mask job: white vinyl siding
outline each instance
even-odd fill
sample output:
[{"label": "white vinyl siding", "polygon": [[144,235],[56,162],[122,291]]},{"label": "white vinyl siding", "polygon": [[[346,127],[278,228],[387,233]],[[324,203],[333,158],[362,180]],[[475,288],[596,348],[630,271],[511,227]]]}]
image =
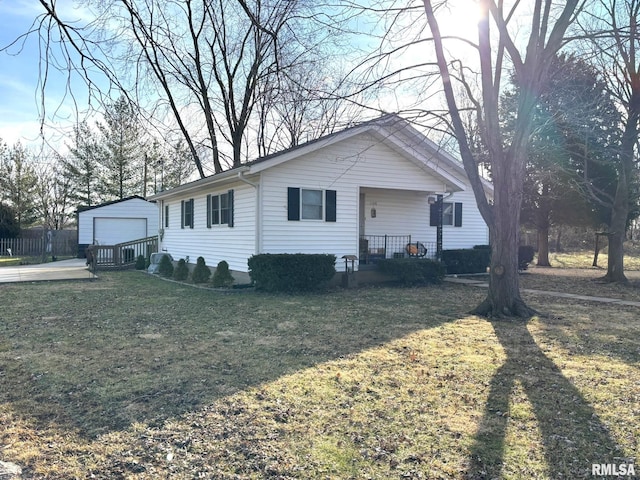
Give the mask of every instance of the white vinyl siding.
[{"label": "white vinyl siding", "polygon": [[[78,244],[92,244],[94,240],[102,244],[116,240],[122,242],[138,239],[137,235],[141,234],[141,227],[131,230],[132,223],[127,220],[134,219],[143,219],[147,222],[144,236],[152,236],[158,234],[159,222],[158,207],[155,203],[146,201],[140,198],[133,198],[78,212]],[[108,219],[110,233],[106,238],[100,238],[104,229],[105,222],[103,220],[96,237],[94,227],[95,221],[100,218]],[[122,223],[117,221],[123,219]]]},{"label": "white vinyl siding", "polygon": [[[419,194],[423,200],[422,211],[428,229],[428,210],[426,206],[426,192],[443,190],[442,183],[383,144],[368,136],[362,135],[268,169],[262,172],[263,206],[262,245],[264,253],[334,253],[338,259],[344,255],[358,255],[358,203],[361,186],[390,189],[403,195]],[[336,223],[318,222],[287,222],[287,188],[292,186],[314,190],[336,190]],[[388,224],[386,233],[393,234]],[[339,260],[337,264],[338,269],[343,262]]]},{"label": "white vinyl siding", "polygon": [[[232,185],[226,184],[224,188],[217,189],[212,188],[194,192],[189,190],[183,198],[167,199],[163,202],[169,207],[170,228],[166,229],[162,240],[160,250],[165,249],[177,260],[189,256],[189,262],[195,264],[199,256],[204,256],[207,266],[215,268],[221,260],[227,261],[232,270],[247,271],[247,259],[255,253],[255,207],[256,197],[254,188],[244,183],[240,183]],[[230,189],[234,189],[234,228],[207,228],[207,195],[216,195],[227,194]],[[181,200],[193,198],[194,202],[194,229],[180,229],[180,216]]]},{"label": "white vinyl siding", "polygon": [[[235,178],[220,182],[218,187],[202,185],[180,191],[163,199],[169,207],[170,228],[166,229],[160,247],[178,259],[187,257],[194,264],[198,256],[203,256],[209,266],[215,267],[219,261],[226,260],[232,270],[247,272],[247,259],[256,253],[328,253],[336,256],[338,271],[344,266],[342,255],[359,255],[359,231],[360,195],[364,193],[365,235],[412,235],[412,240],[436,243],[436,228],[429,226],[428,195],[441,194],[450,188],[428,168],[424,168],[370,134],[360,134],[279,163],[269,160],[255,164],[258,174],[247,171],[245,179],[259,186],[259,190]],[[464,206],[463,227],[444,227],[444,248],[459,248],[488,243],[487,229],[476,208],[471,189],[446,197],[446,202],[462,202]],[[328,218],[325,212],[318,218],[318,198],[313,213],[300,211],[299,221],[290,220],[288,209],[289,193],[293,188],[311,192],[321,192],[322,209],[326,209],[326,192],[331,192],[335,202],[335,217]],[[234,228],[207,228],[207,195],[220,195],[234,189]],[[194,198],[194,229],[180,229],[180,201]],[[300,218],[307,215],[319,219],[313,220]],[[373,207],[377,213],[374,219],[370,214]]]}]

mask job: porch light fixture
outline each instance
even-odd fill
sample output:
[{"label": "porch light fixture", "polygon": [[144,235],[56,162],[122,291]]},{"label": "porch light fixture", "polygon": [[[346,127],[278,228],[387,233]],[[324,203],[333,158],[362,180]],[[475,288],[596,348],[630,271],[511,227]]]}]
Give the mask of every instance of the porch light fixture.
[{"label": "porch light fixture", "polygon": [[372,207],[370,214],[371,212],[371,218],[376,218],[377,212],[375,207],[373,209]]},{"label": "porch light fixture", "polygon": [[427,200],[429,205],[433,205],[434,204],[437,202],[437,198],[435,196],[431,195],[429,195]]}]

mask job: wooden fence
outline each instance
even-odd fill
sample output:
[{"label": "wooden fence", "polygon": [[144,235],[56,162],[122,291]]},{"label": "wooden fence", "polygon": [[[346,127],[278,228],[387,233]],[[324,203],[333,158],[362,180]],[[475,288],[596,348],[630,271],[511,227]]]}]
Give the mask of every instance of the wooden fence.
[{"label": "wooden fence", "polygon": [[158,248],[158,240],[157,236],[154,236],[113,245],[90,245],[87,249],[87,257],[92,266],[92,270],[101,269],[113,269],[130,268],[134,266],[139,255],[149,258],[151,254],[157,252]]},{"label": "wooden fence", "polygon": [[77,241],[74,235],[73,239],[67,237],[57,238],[54,232],[50,241],[46,238],[0,238],[0,255],[6,256],[25,257],[64,256],[76,256],[77,252]]}]

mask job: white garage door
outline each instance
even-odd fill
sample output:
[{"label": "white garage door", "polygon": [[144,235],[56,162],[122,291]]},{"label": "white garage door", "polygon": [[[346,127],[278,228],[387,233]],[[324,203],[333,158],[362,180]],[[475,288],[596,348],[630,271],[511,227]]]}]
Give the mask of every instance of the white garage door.
[{"label": "white garage door", "polygon": [[94,218],[94,242],[103,245],[114,245],[120,243],[147,237],[147,219],[143,218]]}]

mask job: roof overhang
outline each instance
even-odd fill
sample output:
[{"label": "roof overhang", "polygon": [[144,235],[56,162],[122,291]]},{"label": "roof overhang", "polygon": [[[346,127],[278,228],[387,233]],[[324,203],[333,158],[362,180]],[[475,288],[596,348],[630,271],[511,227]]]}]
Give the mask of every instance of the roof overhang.
[{"label": "roof overhang", "polygon": [[[388,115],[379,119],[374,120],[331,134],[279,153],[273,154],[235,168],[203,178],[151,196],[147,199],[152,201],[168,199],[181,196],[186,192],[196,191],[220,184],[230,183],[235,179],[243,180],[244,175],[254,175],[263,171],[355,137],[359,135],[368,134],[387,146],[428,174],[436,178],[443,183],[444,189],[443,193],[450,193],[467,189],[469,184],[468,178],[461,162],[418,131],[407,121],[396,115]],[[488,180],[483,180],[483,187],[489,196],[493,195],[493,186]]]},{"label": "roof overhang", "polygon": [[165,200],[177,196],[181,196],[184,192],[207,188],[218,184],[227,182],[235,178],[239,178],[244,173],[248,172],[251,168],[248,166],[242,166],[193,181],[165,191],[160,192],[148,198],[149,201]]}]

